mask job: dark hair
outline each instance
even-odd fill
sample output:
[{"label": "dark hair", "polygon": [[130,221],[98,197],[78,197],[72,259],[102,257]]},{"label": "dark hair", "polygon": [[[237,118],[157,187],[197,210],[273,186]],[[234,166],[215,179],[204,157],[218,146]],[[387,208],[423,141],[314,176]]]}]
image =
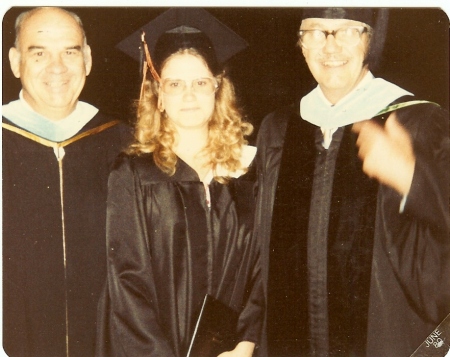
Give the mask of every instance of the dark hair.
[{"label": "dark hair", "polygon": [[214,47],[208,36],[199,30],[191,27],[182,26],[180,27],[165,33],[159,38],[155,46],[154,57],[154,61],[155,67],[158,73],[161,73],[162,66],[171,55],[185,49],[195,49],[198,54],[204,59],[208,67],[214,76],[219,75],[222,70],[217,60],[217,59]]}]

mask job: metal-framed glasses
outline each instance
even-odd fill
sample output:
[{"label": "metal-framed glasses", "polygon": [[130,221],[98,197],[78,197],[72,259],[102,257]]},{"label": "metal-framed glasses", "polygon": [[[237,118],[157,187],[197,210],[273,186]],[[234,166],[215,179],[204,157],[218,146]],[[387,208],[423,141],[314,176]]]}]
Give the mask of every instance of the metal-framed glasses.
[{"label": "metal-framed glasses", "polygon": [[332,31],[316,29],[300,30],[298,32],[299,39],[302,46],[306,49],[320,49],[324,47],[326,43],[328,36],[331,35],[335,38],[336,43],[340,46],[344,46],[351,47],[358,45],[360,42],[362,34],[371,32],[369,26],[351,26],[349,27],[345,27]]},{"label": "metal-framed glasses", "polygon": [[181,79],[172,79],[168,78],[161,81],[161,88],[164,94],[171,95],[179,95],[183,93],[188,88],[192,88],[193,91],[198,94],[210,95],[216,91],[218,87],[218,83],[215,78],[207,77],[202,77],[204,78],[199,78],[188,81]]}]

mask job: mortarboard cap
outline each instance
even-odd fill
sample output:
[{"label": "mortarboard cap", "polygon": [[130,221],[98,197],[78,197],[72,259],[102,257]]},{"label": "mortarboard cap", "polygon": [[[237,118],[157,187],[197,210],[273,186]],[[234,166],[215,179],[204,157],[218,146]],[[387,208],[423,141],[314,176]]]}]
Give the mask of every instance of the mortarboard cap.
[{"label": "mortarboard cap", "polygon": [[387,32],[389,13],[387,8],[376,8],[348,7],[344,8],[334,7],[322,7],[320,8],[305,8],[302,13],[302,19],[314,18],[337,19],[345,19],[357,21],[364,23],[370,26],[374,31],[371,39],[369,52],[366,61],[371,69],[375,69],[379,64],[385,43]]},{"label": "mortarboard cap", "polygon": [[141,32],[145,31],[145,38],[149,48],[151,56],[157,70],[160,71],[160,65],[167,57],[180,49],[192,47],[196,48],[205,58],[210,66],[216,62],[222,64],[234,55],[245,49],[248,45],[246,41],[204,9],[198,8],[187,8],[177,7],[169,10],[163,13],[120,42],[116,47],[138,61],[142,58],[140,53],[141,41]]},{"label": "mortarboard cap", "polygon": [[372,8],[352,8],[325,7],[321,8],[306,8],[303,13],[302,19],[313,18],[340,19],[344,19],[358,21],[362,22],[372,27],[376,26],[375,25],[376,17],[376,10]]}]

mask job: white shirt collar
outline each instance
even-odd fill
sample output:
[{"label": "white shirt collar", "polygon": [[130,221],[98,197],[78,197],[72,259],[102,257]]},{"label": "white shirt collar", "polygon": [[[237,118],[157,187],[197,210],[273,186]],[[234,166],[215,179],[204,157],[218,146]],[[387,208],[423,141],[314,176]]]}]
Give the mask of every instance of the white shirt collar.
[{"label": "white shirt collar", "polygon": [[237,178],[244,174],[252,162],[257,152],[257,148],[249,145],[245,145],[242,149],[240,160],[241,168],[236,171],[232,172],[224,168],[219,164],[217,168],[215,174],[212,169],[204,178],[203,182],[208,184],[213,180],[214,176],[218,176],[227,177]]}]

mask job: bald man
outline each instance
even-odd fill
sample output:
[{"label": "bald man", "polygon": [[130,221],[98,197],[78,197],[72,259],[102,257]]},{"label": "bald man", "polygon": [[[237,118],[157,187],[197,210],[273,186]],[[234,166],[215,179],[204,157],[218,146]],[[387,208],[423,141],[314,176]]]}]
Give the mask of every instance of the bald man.
[{"label": "bald man", "polygon": [[105,278],[105,230],[106,188],[110,165],[121,149],[126,133],[124,126],[100,113],[97,108],[78,99],[92,66],[91,50],[87,43],[81,20],[73,13],[55,7],[51,8],[36,8],[21,14],[16,21],[16,40],[9,52],[10,65],[14,76],[20,79],[22,86],[18,99],[2,107],[3,154],[3,346],[9,356],[34,356],[38,357],[61,356],[92,356],[94,352],[97,300]]}]

